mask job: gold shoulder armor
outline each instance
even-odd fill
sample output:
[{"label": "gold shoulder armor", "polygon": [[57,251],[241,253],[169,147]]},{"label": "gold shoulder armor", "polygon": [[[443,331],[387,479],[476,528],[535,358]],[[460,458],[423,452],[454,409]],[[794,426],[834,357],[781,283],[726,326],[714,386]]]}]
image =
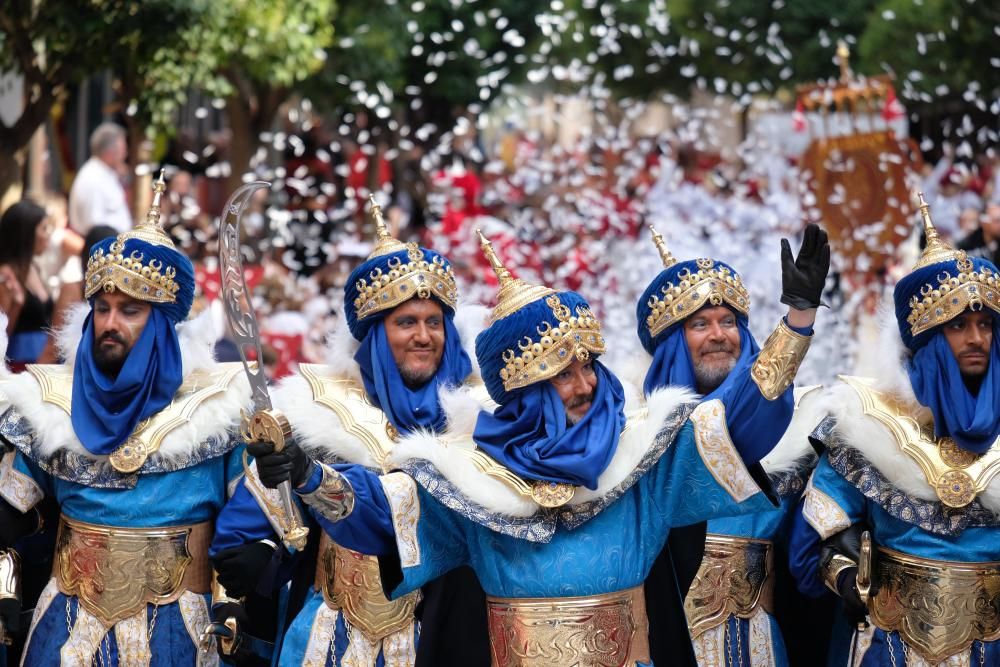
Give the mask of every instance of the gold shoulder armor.
[{"label": "gold shoulder armor", "polygon": [[764,343],[751,369],[751,376],[765,398],[770,401],[777,399],[792,383],[810,345],[811,337],[796,333],[782,320]]},{"label": "gold shoulder armor", "polygon": [[864,414],[881,423],[892,435],[901,450],[917,463],[929,484],[933,487],[940,501],[947,506],[956,508],[965,507],[987,488],[1000,469],[1000,440],[994,443],[988,451],[980,456],[961,448],[949,437],[935,438],[931,413],[921,406],[919,412],[890,394],[876,390],[873,379],[853,376],[839,376],[841,380],[853,389],[861,401]]}]

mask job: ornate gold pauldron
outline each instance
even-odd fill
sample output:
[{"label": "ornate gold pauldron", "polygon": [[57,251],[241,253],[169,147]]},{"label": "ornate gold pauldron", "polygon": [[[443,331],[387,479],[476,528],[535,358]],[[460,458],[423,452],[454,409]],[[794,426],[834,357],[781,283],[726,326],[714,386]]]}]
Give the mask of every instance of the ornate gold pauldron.
[{"label": "ornate gold pauldron", "polygon": [[763,345],[751,369],[751,376],[765,398],[772,401],[778,398],[792,383],[811,343],[811,337],[797,334],[782,319]]},{"label": "ornate gold pauldron", "polygon": [[536,328],[539,338],[537,342],[526,336],[523,342],[518,342],[519,354],[510,348],[503,353],[504,368],[500,370],[500,376],[503,381],[505,390],[510,391],[536,383],[556,376],[575,359],[583,361],[589,359],[591,354],[604,354],[605,343],[599,322],[589,308],[577,307],[575,316],[560,301],[557,294],[546,297],[546,303],[551,309],[559,324],[554,327],[548,322]]},{"label": "ornate gold pauldron", "polygon": [[773,596],[774,580],[772,576],[774,552],[770,541],[711,534],[707,534],[705,544],[705,550],[702,563],[684,603],[684,608],[690,632],[693,639],[725,622],[730,614],[747,620],[760,609],[773,614]]},{"label": "ornate gold pauldron", "polygon": [[398,257],[388,260],[388,272],[383,272],[379,267],[372,271],[368,279],[360,279],[355,286],[359,294],[353,303],[359,320],[386,309],[390,309],[413,297],[428,298],[434,296],[453,309],[457,302],[457,287],[452,269],[439,257],[434,257],[430,262],[426,260],[423,252],[416,243],[408,243],[405,247],[410,261],[404,264]]},{"label": "ornate gold pauldron", "polygon": [[[211,370],[197,370],[188,374],[169,405],[154,415],[140,422],[129,437],[110,454],[109,461],[113,468],[119,472],[128,474],[138,471],[152,454],[157,452],[166,436],[171,432],[189,422],[195,411],[207,401],[226,391],[235,379],[241,376],[242,365],[238,363],[224,363]],[[72,367],[64,365],[28,365],[27,370],[39,384],[43,401],[59,407],[67,414],[71,414],[73,380]]]},{"label": "ornate gold pauldron", "polygon": [[971,563],[929,560],[880,547],[876,565],[878,590],[868,604],[871,618],[875,625],[887,632],[895,631],[930,664],[936,664],[955,654],[968,652],[974,641],[992,641],[1000,638],[1000,562]]},{"label": "ornate gold pauldron", "polygon": [[146,604],[161,605],[176,601],[185,590],[204,594],[210,591],[212,572],[206,552],[214,529],[210,522],[184,526],[153,528],[118,528],[85,523],[62,516],[57,537],[54,568],[59,592],[77,597],[81,606],[108,627],[145,609]]},{"label": "ornate gold pauldron", "polygon": [[322,591],[325,603],[331,608],[340,610],[350,624],[359,629],[373,642],[377,642],[394,633],[414,623],[414,611],[420,600],[420,591],[414,591],[394,601],[389,601],[383,593],[377,558],[352,551],[333,543],[325,533],[321,539],[316,575],[315,587]]},{"label": "ornate gold pauldron", "polygon": [[915,413],[911,406],[901,403],[896,397],[874,390],[872,379],[852,376],[840,376],[857,394],[862,403],[864,414],[875,419],[889,430],[901,450],[918,464],[927,481],[934,489],[940,501],[948,507],[959,508],[969,505],[987,487],[1000,470],[1000,445],[996,442],[981,456],[960,448],[950,437],[935,439],[932,418],[929,411],[923,409]]},{"label": "ornate gold pauldron", "polygon": [[551,667],[555,665],[573,665],[577,667],[622,667],[649,662],[648,629],[643,588],[639,587],[617,592],[585,597],[539,598],[503,598],[487,597],[489,632],[494,667]]},{"label": "ornate gold pauldron", "polygon": [[656,336],[674,324],[688,317],[706,304],[717,305],[727,304],[744,315],[749,315],[750,300],[749,294],[742,282],[741,277],[725,267],[713,268],[715,263],[712,259],[702,258],[695,261],[699,271],[693,273],[685,269],[678,276],[678,284],[668,283],[661,288],[664,297],[651,296],[647,304],[652,312],[647,318],[646,323],[652,336]]},{"label": "ornate gold pauldron", "polygon": [[924,285],[921,289],[920,298],[913,296],[909,302],[910,312],[906,320],[911,327],[911,334],[915,336],[936,326],[946,323],[969,308],[980,309],[985,306],[996,312],[1000,312],[1000,277],[987,267],[975,272],[973,263],[963,251],[957,251],[954,258],[957,262],[958,274],[954,277],[947,271],[942,271],[937,277],[937,286],[930,283]]}]

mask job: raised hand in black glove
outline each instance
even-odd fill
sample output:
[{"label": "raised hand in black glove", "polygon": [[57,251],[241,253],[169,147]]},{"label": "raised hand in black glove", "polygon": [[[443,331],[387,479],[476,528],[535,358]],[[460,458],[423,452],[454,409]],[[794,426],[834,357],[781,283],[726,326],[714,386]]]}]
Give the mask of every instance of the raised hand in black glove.
[{"label": "raised hand in black glove", "polygon": [[[212,606],[211,616],[212,621],[206,629],[206,633],[215,637],[217,651],[221,661],[225,664],[232,665],[245,664],[246,653],[243,648],[242,628],[250,621],[243,606],[236,602],[226,602]],[[235,630],[225,624],[229,618],[236,620]]]},{"label": "raised hand in black glove", "polygon": [[[825,569],[835,555],[845,556],[856,563],[860,561],[861,545],[861,534],[869,528],[864,523],[857,523],[844,530],[830,537],[822,543],[820,551],[820,561],[821,569]],[[843,601],[845,612],[852,623],[859,623],[864,621],[868,613],[867,606],[862,602],[856,585],[858,568],[853,566],[842,570],[837,577],[836,584],[837,592]],[[871,594],[875,593],[873,580]]]},{"label": "raised hand in black glove", "polygon": [[793,258],[788,239],[781,239],[782,289],[781,302],[797,310],[807,310],[817,308],[822,305],[821,298],[830,264],[830,250],[827,235],[821,228],[814,224],[808,224],[805,230],[803,241],[797,257]]},{"label": "raised hand in black glove", "polygon": [[256,590],[261,575],[265,572],[274,552],[275,546],[265,542],[255,542],[223,550],[210,559],[217,574],[217,579],[230,597],[241,598],[248,596]]},{"label": "raised hand in black glove", "polygon": [[312,470],[312,459],[292,440],[288,440],[281,452],[274,452],[271,443],[263,442],[253,442],[248,444],[247,451],[256,459],[258,474],[262,483],[269,488],[276,488],[282,481],[289,480],[293,488],[303,484],[307,481]]}]

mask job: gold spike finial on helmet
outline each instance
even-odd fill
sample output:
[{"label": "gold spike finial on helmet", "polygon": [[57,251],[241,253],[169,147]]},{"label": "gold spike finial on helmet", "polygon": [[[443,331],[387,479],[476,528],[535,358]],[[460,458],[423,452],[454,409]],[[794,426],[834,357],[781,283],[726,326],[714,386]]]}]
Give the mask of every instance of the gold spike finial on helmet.
[{"label": "gold spike finial on helmet", "polygon": [[652,240],[658,251],[663,264],[664,268],[669,268],[677,263],[677,259],[672,255],[667,247],[663,237],[652,225],[648,225],[652,233]]},{"label": "gold spike finial on helmet", "polygon": [[374,193],[370,193],[369,198],[371,205],[370,210],[370,214],[375,224],[376,239],[374,247],[368,259],[407,249],[406,245],[397,239],[393,238],[389,231],[382,214],[382,210],[375,198]]},{"label": "gold spike finial on helmet", "polygon": [[131,238],[140,239],[152,244],[175,248],[175,244],[163,230],[161,222],[161,202],[166,189],[166,184],[164,178],[164,169],[161,169],[157,179],[151,184],[154,193],[151,205],[144,220],[139,223],[133,229],[119,235],[117,240],[122,243]]},{"label": "gold spike finial on helmet", "polygon": [[925,200],[922,192],[916,192],[916,197],[919,202],[919,208],[923,224],[926,241],[926,245],[914,269],[918,269],[936,263],[953,260],[957,257],[958,252],[943,240],[933,224],[929,211],[929,205]]},{"label": "gold spike finial on helmet", "polygon": [[477,227],[476,234],[478,235],[483,253],[497,277],[499,284],[499,289],[497,297],[497,304],[490,317],[490,323],[501,319],[517,311],[522,307],[539,299],[555,293],[552,289],[542,286],[532,285],[514,277],[501,261],[494,249],[490,240]]}]

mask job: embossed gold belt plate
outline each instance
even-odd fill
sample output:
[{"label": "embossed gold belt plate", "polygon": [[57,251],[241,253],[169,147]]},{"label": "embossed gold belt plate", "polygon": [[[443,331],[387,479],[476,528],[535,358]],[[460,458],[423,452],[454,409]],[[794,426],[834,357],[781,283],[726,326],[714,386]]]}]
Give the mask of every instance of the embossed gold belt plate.
[{"label": "embossed gold belt plate", "polygon": [[494,667],[550,667],[560,665],[572,665],[576,667],[624,667],[639,662],[649,662],[648,629],[642,586],[622,591],[594,596],[550,598],[505,598],[487,597],[489,631]]},{"label": "embossed gold belt plate", "polygon": [[684,607],[691,635],[695,638],[724,622],[731,615],[746,619],[751,617],[759,608],[773,614],[773,597],[774,579],[772,575],[774,552],[773,545],[770,541],[711,534],[706,535],[704,556],[701,565],[685,600]]},{"label": "embossed gold belt plate", "polygon": [[208,593],[211,583],[211,567],[207,557],[207,550],[213,531],[211,522],[185,526],[154,528],[119,528],[84,523],[61,516],[57,541],[54,567],[59,591],[66,595],[76,595],[81,606],[101,621],[106,627],[144,610],[147,603],[160,605],[173,602],[186,590],[198,593]]},{"label": "embossed gold belt plate", "polygon": [[990,641],[1000,638],[1000,562],[970,563],[924,559],[885,548],[879,548],[876,569],[877,592],[868,604],[872,620],[876,626],[886,631],[897,631],[907,643],[931,664],[936,664],[957,653],[968,651],[975,640]]},{"label": "embossed gold belt plate", "polygon": [[353,626],[363,632],[371,641],[376,642],[411,625],[414,621],[415,609],[420,600],[420,591],[414,591],[396,600],[390,601],[384,595],[380,577],[377,559],[345,548],[333,543],[325,533],[321,539],[316,576],[316,587],[322,590],[325,602],[330,608],[339,609]]}]

